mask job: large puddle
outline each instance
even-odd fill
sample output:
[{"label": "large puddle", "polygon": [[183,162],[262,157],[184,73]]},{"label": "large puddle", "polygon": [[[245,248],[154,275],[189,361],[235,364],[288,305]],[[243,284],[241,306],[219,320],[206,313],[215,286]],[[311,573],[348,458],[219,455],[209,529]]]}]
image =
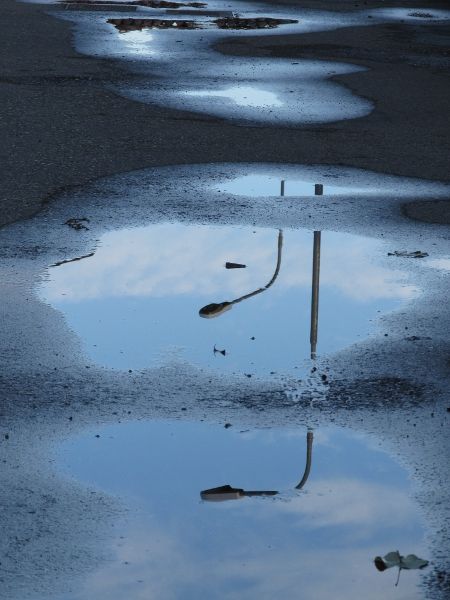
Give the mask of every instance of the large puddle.
[{"label": "large puddle", "polygon": [[404,273],[381,266],[377,261],[386,254],[383,244],[375,240],[342,233],[244,227],[177,224],[155,224],[104,233],[94,254],[50,268],[46,280],[40,289],[40,296],[64,313],[69,325],[83,341],[86,352],[92,360],[101,365],[118,369],[141,369],[171,361],[186,361],[199,367],[246,376],[267,376],[284,373],[299,374],[299,369],[312,367],[309,359],[332,353],[366,337],[373,331],[373,321],[382,313],[396,308],[414,294],[415,288],[406,282]]},{"label": "large puddle", "polygon": [[[348,89],[332,80],[333,76],[362,71],[361,67],[337,62],[226,55],[216,50],[214,46],[231,36],[240,45],[240,37],[306,33],[355,26],[367,26],[393,21],[430,23],[449,18],[449,11],[414,12],[408,9],[388,9],[329,12],[250,2],[224,2],[217,0],[207,3],[206,10],[184,7],[168,10],[163,5],[156,9],[150,6],[114,4],[96,6],[102,10],[88,10],[90,5],[58,5],[62,9],[68,6],[74,10],[61,10],[55,14],[76,23],[76,47],[81,53],[125,60],[128,67],[142,76],[140,83],[125,84],[115,89],[122,94],[144,102],[207,114],[243,123],[275,124],[283,126],[299,123],[318,123],[364,117],[373,109],[372,103],[351,93]],[[253,28],[222,30],[217,27],[222,20],[235,22],[237,15]]]},{"label": "large puddle", "polygon": [[[133,422],[93,430],[63,444],[58,460],[65,472],[90,486],[121,497],[130,509],[128,521],[115,523],[111,561],[88,577],[77,593],[63,598],[109,600],[128,598],[139,599],[272,599],[278,597],[346,600],[352,598],[411,600],[422,597],[417,585],[420,577],[417,571],[404,571],[397,588],[395,569],[380,574],[374,567],[373,557],[393,550],[427,557],[422,520],[409,496],[410,484],[407,475],[373,439],[332,427],[311,432],[304,429],[276,429],[250,430],[188,422]],[[211,493],[200,495],[202,491],[227,484],[244,492],[213,497]]]}]

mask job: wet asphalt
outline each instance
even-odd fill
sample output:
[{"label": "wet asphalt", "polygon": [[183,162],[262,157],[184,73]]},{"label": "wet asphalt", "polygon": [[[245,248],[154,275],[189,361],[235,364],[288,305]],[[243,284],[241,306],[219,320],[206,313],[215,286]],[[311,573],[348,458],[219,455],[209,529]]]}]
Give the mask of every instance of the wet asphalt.
[{"label": "wet asphalt", "polygon": [[[3,1],[2,14],[14,27],[3,26],[0,87],[1,103],[2,223],[17,223],[2,230],[3,277],[2,368],[0,372],[2,483],[0,490],[2,523],[0,581],[6,598],[41,599],[76,588],[78,576],[106,560],[109,530],[124,508],[114,499],[100,493],[94,495],[73,481],[62,481],[52,468],[51,449],[58,440],[90,426],[136,418],[186,418],[264,426],[290,424],[318,426],[333,423],[376,435],[405,464],[413,479],[415,496],[428,521],[432,566],[424,581],[424,598],[445,600],[450,588],[448,573],[449,523],[448,505],[449,403],[448,283],[445,276],[410,266],[412,279],[426,292],[404,310],[383,317],[377,336],[341,353],[321,365],[328,375],[327,390],[313,372],[308,386],[292,395],[291,383],[276,387],[255,381],[232,381],[205,375],[193,369],[153,368],[143,373],[114,373],[87,362],[79,342],[56,310],[37,301],[33,292],[49,262],[92,250],[94,239],[45,234],[46,227],[92,202],[101,212],[112,203],[99,222],[100,230],[113,214],[115,226],[165,213],[157,203],[119,213],[120,193],[109,197],[108,184],[98,178],[150,167],[204,163],[264,162],[344,165],[392,174],[448,181],[448,117],[445,109],[448,86],[444,71],[449,61],[440,41],[448,26],[388,25],[283,38],[241,40],[220,45],[223,52],[336,59],[370,67],[368,72],[340,77],[339,81],[376,104],[369,117],[326,125],[282,128],[246,127],[227,124],[219,119],[132,102],[105,90],[105,84],[130,81],[131,75],[114,62],[81,56],[72,50],[70,26],[46,15],[42,6]],[[400,243],[444,255],[448,246],[448,227],[406,220],[403,198],[367,206],[344,202],[338,211],[321,204],[307,213],[296,207],[296,224],[305,226],[355,232],[387,240],[395,250]],[[168,195],[173,218],[228,220],[218,210],[213,218],[206,203],[187,213],[189,190],[183,198]],[[446,221],[443,200],[412,205],[405,210],[423,221]],[[256,214],[251,206],[243,207],[241,217],[253,224],[258,217],[278,226],[289,222],[293,215]],[[149,175],[149,184],[164,187],[164,173],[155,171]],[[41,212],[33,222],[22,220]]]},{"label": "wet asphalt", "polygon": [[[270,162],[312,164],[340,164],[400,175],[448,180],[449,121],[446,102],[448,87],[445,71],[448,59],[441,41],[448,32],[448,25],[437,25],[431,29],[420,25],[383,25],[372,28],[353,28],[290,38],[287,43],[281,38],[271,39],[269,49],[274,55],[317,56],[359,63],[370,68],[367,72],[342,76],[336,79],[359,95],[375,102],[375,109],[369,117],[324,125],[282,128],[246,127],[231,125],[220,119],[128,101],[107,90],[104,85],[130,82],[131,76],[117,63],[80,55],[73,50],[70,24],[57,21],[46,13],[52,8],[6,0],[2,4],[3,29],[1,38],[0,133],[2,141],[1,224],[33,215],[59,192],[100,177],[156,165],[216,162]],[[264,38],[253,38],[247,43],[240,40],[238,49],[228,41],[224,50],[255,53],[269,44]],[[316,8],[333,8],[333,4],[321,3]]]}]

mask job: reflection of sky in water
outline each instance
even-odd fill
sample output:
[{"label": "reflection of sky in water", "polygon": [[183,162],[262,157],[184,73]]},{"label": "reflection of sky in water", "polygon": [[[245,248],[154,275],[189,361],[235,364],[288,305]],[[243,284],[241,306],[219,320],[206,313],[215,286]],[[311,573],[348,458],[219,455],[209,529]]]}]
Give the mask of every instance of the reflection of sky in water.
[{"label": "reflection of sky in water", "polygon": [[[372,561],[375,556],[397,548],[402,552],[427,556],[420,517],[409,496],[409,483],[406,473],[383,452],[363,438],[336,428],[315,431],[311,474],[302,492],[293,491],[305,468],[305,430],[263,430],[246,432],[198,423],[139,422],[106,427],[64,444],[60,461],[67,472],[83,481],[125,498],[132,511],[127,524],[116,523],[114,559],[87,579],[84,589],[75,594],[78,599],[112,600],[125,598],[192,599],[205,598],[254,600],[280,597],[322,600],[346,600],[352,598],[412,600],[421,597],[415,586],[419,577],[417,572],[403,573],[399,588],[394,588],[395,572],[377,573]],[[274,498],[250,498],[220,503],[200,502],[200,490],[227,483],[247,489],[275,489],[282,493]]]},{"label": "reflection of sky in water", "polygon": [[[279,177],[262,174],[253,174],[240,177],[221,183],[216,189],[222,192],[227,192],[235,195],[256,196],[279,196],[281,191],[281,186]],[[284,186],[284,196],[311,196],[315,194],[315,183],[322,183],[323,187],[323,195],[350,194],[370,193],[374,194],[376,190],[372,187],[362,188],[344,186],[330,185],[325,181],[320,182],[303,180],[297,180],[289,179]]]},{"label": "reflection of sky in water", "polygon": [[427,265],[437,269],[446,271],[450,271],[450,258],[445,257],[445,258],[427,260]]},{"label": "reflection of sky in water", "polygon": [[[123,369],[148,367],[157,361],[176,356],[202,366],[240,373],[262,373],[266,375],[271,371],[289,371],[310,355],[309,340],[313,233],[305,230],[285,231],[280,275],[270,289],[236,305],[229,311],[214,319],[203,319],[198,316],[199,309],[208,304],[232,300],[266,285],[274,273],[277,257],[278,230],[238,227],[164,224],[107,233],[101,238],[99,247],[93,257],[49,270],[49,278],[40,290],[40,295],[63,312],[70,326],[83,340],[88,353],[99,364]],[[334,352],[371,332],[370,320],[377,316],[377,312],[393,309],[413,293],[413,289],[402,282],[403,274],[376,265],[371,258],[384,253],[378,241],[332,232],[322,232],[318,354]],[[247,268],[228,270],[223,267],[227,261],[247,264]],[[227,351],[226,356],[212,354],[214,345]]]},{"label": "reflection of sky in water", "polygon": [[147,29],[142,29],[144,30],[138,31],[127,32],[125,40],[126,44],[126,50],[133,54],[144,54],[149,56],[153,56],[157,54],[150,43],[154,39],[151,31]]},{"label": "reflection of sky in water", "polygon": [[[177,356],[202,366],[237,372],[258,373],[291,369],[309,355],[309,338],[311,289],[312,231],[285,231],[280,276],[269,290],[234,306],[232,310],[214,319],[200,319],[198,310],[209,303],[228,301],[266,285],[272,277],[276,264],[278,231],[274,230],[233,227],[170,225],[165,224],[108,233],[103,236],[95,256],[50,270],[49,279],[41,290],[41,295],[64,313],[70,325],[84,341],[88,354],[99,364],[123,369],[147,367],[159,360]],[[368,256],[380,252],[378,242],[359,237],[323,231],[322,246],[318,354],[333,352],[368,334],[371,330],[369,321],[380,311],[391,309],[413,292],[401,280],[401,274],[372,264]],[[226,261],[244,263],[248,268],[228,270],[224,268]],[[227,351],[226,356],[212,354],[214,345]]]},{"label": "reflection of sky in water", "polygon": [[234,101],[237,105],[257,108],[270,106],[273,107],[278,107],[283,105],[283,103],[275,93],[249,86],[237,86],[221,90],[187,91],[187,95],[198,97],[226,98]]}]

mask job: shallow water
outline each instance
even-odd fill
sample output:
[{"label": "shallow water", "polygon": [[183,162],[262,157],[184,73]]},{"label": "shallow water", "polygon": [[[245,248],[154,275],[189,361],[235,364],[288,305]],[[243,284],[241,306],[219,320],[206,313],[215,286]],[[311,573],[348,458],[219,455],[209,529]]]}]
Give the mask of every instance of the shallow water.
[{"label": "shallow water", "polygon": [[317,184],[313,175],[310,179],[290,177],[289,180],[280,180],[278,176],[262,173],[251,173],[249,174],[234,178],[217,186],[218,191],[240,196],[240,195],[253,197],[268,196],[310,196],[317,195],[316,185],[321,186],[320,195],[332,196],[343,195],[354,195],[369,194],[373,195],[381,193],[380,187],[372,186],[349,185],[339,184],[338,180],[330,184],[328,178],[322,183]]},{"label": "shallow water", "polygon": [[[264,36],[332,30],[342,27],[367,26],[393,21],[419,22],[425,24],[450,17],[450,11],[415,12],[407,9],[356,10],[352,12],[327,12],[301,9],[297,7],[253,3],[212,1],[208,3],[206,15],[191,9],[170,11],[140,7],[134,12],[114,12],[114,7],[105,12],[64,10],[57,13],[59,17],[70,20],[76,24],[76,47],[82,53],[125,60],[128,67],[142,76],[141,83],[125,84],[115,88],[121,94],[144,102],[207,114],[239,122],[265,123],[283,126],[295,123],[317,123],[362,117],[370,113],[373,107],[372,103],[351,93],[347,88],[331,80],[332,76],[361,71],[361,67],[335,62],[224,55],[214,49],[215,44],[231,37]],[[202,28],[197,30],[157,29],[127,32],[120,32],[107,22],[108,18],[143,18],[174,19],[178,13],[182,19],[194,20]],[[250,18],[265,17],[297,20],[297,23],[283,24],[273,29],[239,30],[227,31],[216,29],[213,11],[238,12],[240,17]]]},{"label": "shallow water", "polygon": [[[246,376],[282,373],[300,374],[296,369],[309,369],[312,346],[312,272],[314,232],[306,230],[279,230],[247,227],[160,224],[108,232],[103,235],[93,256],[49,269],[47,278],[39,292],[42,298],[64,313],[69,325],[82,340],[88,356],[98,364],[118,369],[140,369],[172,361],[186,361],[199,367]],[[367,238],[325,231],[321,233],[317,352],[320,357],[338,351],[373,332],[373,322],[380,313],[395,309],[414,294],[415,288],[407,283],[403,273],[377,265],[375,258],[385,254],[381,243]],[[199,312],[204,306],[229,302],[224,311],[214,311],[215,318],[201,318]],[[245,264],[245,268],[225,269],[226,262]]]},{"label": "shallow water", "polygon": [[[299,23],[281,26],[272,30],[218,31],[213,24],[213,17],[189,15],[189,19],[194,20],[204,28],[197,30],[155,29],[120,33],[106,20],[111,17],[142,17],[175,18],[161,10],[139,8],[137,12],[124,14],[66,11],[58,13],[61,17],[76,22],[76,48],[84,53],[126,60],[129,67],[143,76],[141,83],[126,84],[115,89],[124,95],[143,101],[186,110],[205,113],[240,122],[289,124],[299,122],[316,123],[364,116],[372,110],[372,102],[357,97],[344,87],[329,80],[333,75],[360,71],[359,67],[332,62],[265,58],[254,58],[223,55],[213,49],[215,43],[229,36],[267,35],[271,32],[288,33],[348,25],[350,17],[330,13],[302,14]],[[299,16],[292,9],[239,3],[236,8],[241,16],[266,16],[274,18],[290,18]],[[227,10],[233,9],[233,3],[216,3],[208,4],[208,9]]]},{"label": "shallow water", "polygon": [[[306,429],[241,430],[190,422],[133,422],[93,430],[63,444],[58,453],[58,463],[66,473],[93,487],[121,497],[130,510],[127,521],[116,523],[111,561],[86,579],[85,584],[76,594],[63,596],[72,599],[172,598],[271,599],[282,595],[286,598],[344,599],[353,598],[412,600],[421,596],[416,586],[420,576],[415,572],[403,572],[399,587],[395,588],[395,570],[378,573],[373,564],[373,557],[398,548],[402,552],[426,556],[423,525],[416,507],[409,497],[410,485],[407,475],[373,439],[332,427],[313,432],[311,470],[302,490],[294,490],[306,467]],[[250,497],[220,502],[201,501],[200,491],[225,484],[246,490],[272,490],[280,493],[271,497]]]},{"label": "shallow water", "polygon": [[193,97],[206,98],[223,98],[232,100],[239,106],[244,106],[258,108],[269,107],[277,107],[282,106],[283,102],[274,93],[258,89],[259,88],[248,86],[237,86],[219,90],[208,90],[188,91],[186,94]]}]

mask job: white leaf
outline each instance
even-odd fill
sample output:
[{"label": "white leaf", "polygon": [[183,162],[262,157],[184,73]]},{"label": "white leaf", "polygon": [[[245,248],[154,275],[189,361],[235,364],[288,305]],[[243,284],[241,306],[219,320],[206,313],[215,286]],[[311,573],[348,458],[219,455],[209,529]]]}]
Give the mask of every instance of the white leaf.
[{"label": "white leaf", "polygon": [[386,568],[390,568],[396,566],[400,566],[402,558],[398,551],[393,551],[386,554],[383,558],[383,560],[386,565]]},{"label": "white leaf", "polygon": [[425,567],[429,564],[427,560],[422,559],[413,554],[409,554],[404,559],[402,556],[400,566],[404,569],[421,569]]}]

